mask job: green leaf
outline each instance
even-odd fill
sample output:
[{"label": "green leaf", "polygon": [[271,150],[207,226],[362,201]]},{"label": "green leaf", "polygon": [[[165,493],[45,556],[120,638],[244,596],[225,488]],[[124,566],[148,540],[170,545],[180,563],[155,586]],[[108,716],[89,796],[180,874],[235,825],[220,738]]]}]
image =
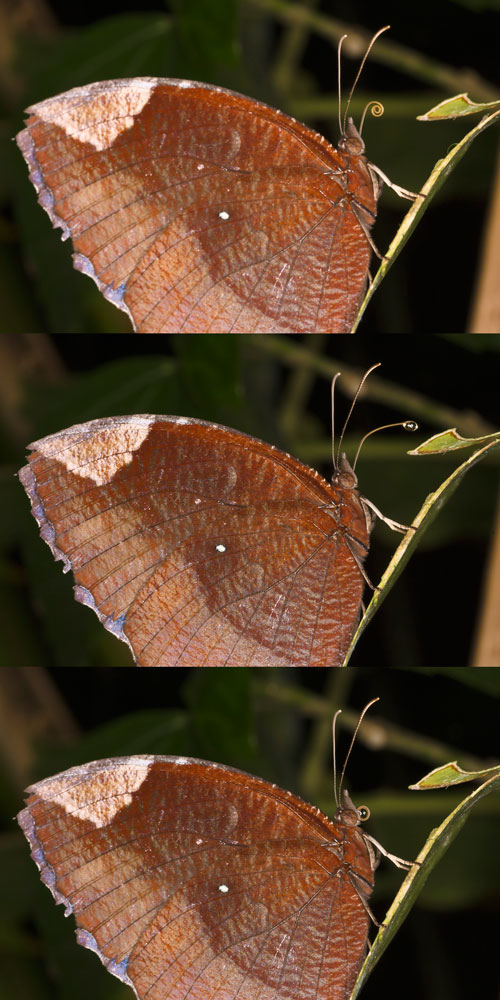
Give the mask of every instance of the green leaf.
[{"label": "green leaf", "polygon": [[249,670],[229,670],[193,670],[188,676],[183,691],[184,699],[189,711],[197,748],[197,755],[227,763],[237,762],[238,766],[247,766],[247,762],[253,757],[253,720],[250,705],[250,694],[251,676]]},{"label": "green leaf", "polygon": [[159,353],[155,355],[123,357],[75,375],[67,382],[61,381],[56,392],[35,393],[33,385],[28,385],[26,412],[36,424],[38,434],[52,433],[62,427],[96,418],[131,413],[160,413],[177,398],[178,405],[183,406],[178,388],[179,380],[179,367],[175,359]]},{"label": "green leaf", "polygon": [[492,792],[500,792],[500,775],[498,771],[458,805],[441,824],[438,828],[432,831],[416,860],[419,864],[414,864],[409,872],[389,909],[356,981],[350,1000],[354,1000],[359,994],[368,978],[421,892],[432,870],[446,852],[466,821],[471,811],[479,801]]},{"label": "green leaf", "polygon": [[174,23],[180,51],[180,57],[183,73],[189,72],[191,66],[197,73],[202,66],[204,79],[212,78],[215,66],[220,63],[230,64],[235,62],[237,57],[237,43],[236,39],[237,23],[236,0],[169,0],[169,4],[175,17]]},{"label": "green leaf", "polygon": [[428,121],[448,119],[454,119],[462,116],[493,111],[500,109],[500,100],[484,103],[476,103],[471,100],[466,93],[462,93],[441,102],[422,115],[417,116],[417,120],[422,121]]},{"label": "green leaf", "polygon": [[432,770],[416,783],[409,786],[411,790],[417,790],[438,789],[471,781],[476,781],[486,777],[493,777],[500,774],[500,766],[490,768],[476,771],[465,771],[459,766],[457,761],[453,761]]},{"label": "green leaf", "polygon": [[91,760],[103,759],[114,756],[127,756],[135,754],[187,754],[189,750],[189,721],[185,709],[171,709],[157,708],[127,713],[100,725],[83,735],[77,746],[64,747],[48,745],[38,749],[37,758],[36,777],[42,777]]},{"label": "green leaf", "polygon": [[466,438],[460,435],[455,427],[430,437],[415,449],[407,452],[411,455],[434,454],[440,454],[472,446],[478,446],[491,440],[500,441],[500,432],[498,432],[473,438]]},{"label": "green leaf", "polygon": [[[171,18],[160,11],[137,12],[106,17],[56,36],[54,40],[41,47],[33,54],[27,70],[28,88],[24,96],[27,103],[32,103],[77,86],[83,86],[93,81],[145,75],[158,76],[167,75],[169,63],[175,52]],[[22,48],[20,56],[26,58],[27,53]]]}]

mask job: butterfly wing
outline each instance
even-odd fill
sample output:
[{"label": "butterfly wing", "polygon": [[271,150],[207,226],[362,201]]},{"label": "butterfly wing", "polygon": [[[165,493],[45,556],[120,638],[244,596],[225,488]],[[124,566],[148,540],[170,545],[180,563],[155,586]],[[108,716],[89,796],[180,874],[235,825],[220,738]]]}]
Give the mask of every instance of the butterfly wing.
[{"label": "butterfly wing", "polygon": [[75,267],[93,278],[106,298],[128,313],[137,332],[349,332],[365,289],[370,250],[365,231],[375,217],[377,194],[363,157],[352,158],[335,150],[323,137],[276,110],[231,91],[188,81],[141,78],[94,83],[31,106],[25,129],[16,137],[41,203],[53,221],[73,243]]},{"label": "butterfly wing", "polygon": [[170,666],[324,666],[341,664],[359,617],[363,579],[352,550],[365,556],[369,539],[367,522],[357,492],[330,486],[318,473],[281,451],[243,433],[195,419],[147,416],[106,418],[76,426],[33,443],[29,463],[19,474],[45,541],[76,579],[75,598],[93,608],[106,628],[129,644],[138,664]]},{"label": "butterfly wing", "polygon": [[27,807],[18,816],[43,880],[57,900],[76,918],[78,943],[95,950],[110,972],[133,987],[139,1000],[216,1000],[347,1000],[365,952],[369,917],[351,878],[365,885],[368,897],[374,880],[369,853],[359,832],[335,823],[307,803],[267,782],[222,766],[184,758],[131,757],[92,762],[47,779],[28,789]]}]

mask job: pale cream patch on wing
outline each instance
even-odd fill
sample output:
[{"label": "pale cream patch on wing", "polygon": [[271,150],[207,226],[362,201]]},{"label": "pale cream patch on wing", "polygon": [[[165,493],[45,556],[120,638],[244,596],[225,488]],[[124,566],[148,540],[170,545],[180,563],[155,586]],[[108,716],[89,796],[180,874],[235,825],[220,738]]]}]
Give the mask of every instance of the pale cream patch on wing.
[{"label": "pale cream patch on wing", "polygon": [[106,428],[99,428],[80,437],[75,435],[71,430],[47,437],[36,443],[36,447],[44,457],[54,459],[63,464],[67,470],[83,478],[90,478],[98,485],[103,485],[109,482],[120,469],[131,462],[136,452],[148,436],[151,422],[143,421],[128,424],[122,423]]},{"label": "pale cream patch on wing", "polygon": [[122,766],[89,774],[83,781],[72,783],[63,775],[48,782],[43,782],[36,790],[40,797],[56,804],[80,819],[89,821],[99,828],[106,826],[120,810],[131,803],[133,795],[140,787],[146,778],[149,768],[128,763]]},{"label": "pale cream patch on wing", "polygon": [[124,86],[107,91],[91,90],[88,97],[72,98],[68,95],[62,95],[37,104],[33,109],[42,121],[52,123],[62,128],[68,136],[82,143],[89,143],[97,150],[104,150],[110,147],[119,135],[133,126],[135,119],[149,100],[155,84],[152,80],[150,87]]}]

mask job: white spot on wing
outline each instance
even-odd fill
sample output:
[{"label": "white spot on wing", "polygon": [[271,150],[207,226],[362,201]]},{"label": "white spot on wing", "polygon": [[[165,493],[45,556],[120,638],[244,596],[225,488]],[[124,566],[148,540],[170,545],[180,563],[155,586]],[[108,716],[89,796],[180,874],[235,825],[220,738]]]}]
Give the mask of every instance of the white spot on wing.
[{"label": "white spot on wing", "polygon": [[226,546],[221,543],[220,543],[216,545],[215,548],[217,552],[222,553],[226,551]]},{"label": "white spot on wing", "polygon": [[227,885],[223,884],[222,884],[218,886],[218,891],[224,894],[229,892],[229,888]]},{"label": "white spot on wing", "polygon": [[226,221],[230,218],[230,214],[225,210],[221,210],[218,214],[218,216],[221,220]]}]

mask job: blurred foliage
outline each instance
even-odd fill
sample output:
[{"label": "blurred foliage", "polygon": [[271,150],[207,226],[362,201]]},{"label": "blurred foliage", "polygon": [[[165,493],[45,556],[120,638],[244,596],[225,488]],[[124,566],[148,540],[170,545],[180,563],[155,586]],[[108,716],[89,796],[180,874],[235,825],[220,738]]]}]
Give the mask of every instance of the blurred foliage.
[{"label": "blurred foliage", "polygon": [[[105,630],[91,611],[73,600],[71,574],[64,575],[41,537],[15,473],[24,463],[27,442],[92,418],[129,413],[163,413],[199,417],[246,431],[284,449],[319,469],[328,479],[331,475],[330,378],[337,369],[345,372],[338,385],[336,416],[337,435],[348,410],[345,386],[352,392],[363,372],[377,360],[384,365],[367,380],[343,444],[351,461],[363,433],[394,420],[417,419],[421,429],[411,436],[400,430],[384,431],[367,439],[357,467],[360,491],[390,517],[409,525],[426,497],[459,465],[464,455],[409,456],[406,452],[434,433],[455,424],[464,436],[490,432],[498,425],[498,389],[496,339],[482,338],[411,338],[375,336],[367,347],[361,338],[277,338],[278,355],[272,353],[276,338],[180,336],[159,339],[155,336],[19,338],[3,338],[3,383],[2,474],[0,485],[4,515],[0,523],[3,660],[4,664],[66,666],[124,666],[130,663],[128,648]],[[482,580],[497,498],[498,462],[491,458],[472,469],[422,539],[421,545],[355,649],[352,663],[367,666],[383,663],[391,667],[467,665],[481,598]],[[374,528],[366,568],[373,583],[378,582],[400,538],[379,521]],[[43,344],[44,370],[35,359]],[[294,353],[287,362],[283,348],[289,345]]]},{"label": "blurred foliage", "polygon": [[[421,0],[417,18],[401,17],[401,6],[387,0],[375,8],[367,0],[307,5],[266,0],[151,0],[138,6],[125,0],[103,0],[75,8],[60,0],[28,0],[4,22],[3,70],[4,146],[0,179],[4,208],[0,254],[2,329],[74,333],[128,331],[128,318],[103,299],[92,282],[72,269],[70,250],[39,207],[19,151],[9,139],[22,127],[23,109],[31,103],[95,80],[142,75],[198,79],[222,85],[265,101],[307,121],[337,144],[336,44],[340,30],[370,34],[389,21],[393,30],[376,43],[350,108],[358,122],[367,100],[381,99],[386,109],[383,119],[367,119],[364,130],[368,157],[395,182],[417,192],[436,161],[465,134],[467,126],[459,122],[417,123],[416,115],[459,90],[468,90],[473,100],[492,100],[498,93],[498,12],[483,4],[449,4],[448,0]],[[492,129],[475,143],[458,169],[450,177],[372,302],[361,326],[360,333],[462,331],[466,328],[490,190],[497,138]],[[407,207],[387,188],[382,195],[374,237],[381,253],[387,248]],[[365,44],[344,45],[343,86],[345,101]]]},{"label": "blurred foliage", "polygon": [[[337,735],[338,760],[343,761],[360,709],[370,698],[381,696],[364,721],[347,769],[346,784],[355,801],[371,808],[367,830],[389,850],[412,860],[430,833],[471,789],[424,792],[407,791],[429,768],[456,757],[463,766],[485,766],[494,762],[500,689],[500,671],[400,671],[353,669],[345,672],[234,670],[221,671],[53,670],[46,676],[34,669],[16,675],[16,702],[10,705],[5,693],[13,683],[6,671],[0,674],[2,707],[9,720],[2,735],[3,759],[0,793],[4,832],[0,838],[0,929],[2,953],[1,1000],[88,1000],[132,1000],[132,993],[103,969],[94,954],[75,945],[73,918],[65,919],[39,878],[21,833],[12,827],[11,815],[21,807],[22,785],[87,760],[138,753],[183,754],[237,766],[289,788],[333,815],[334,810],[331,759],[331,719],[336,708],[342,706]],[[495,945],[500,904],[500,865],[498,849],[499,797],[490,796],[473,814],[426,884],[422,895],[363,991],[363,999],[397,995],[404,980],[407,1000],[468,1000],[469,996],[493,997],[496,980],[495,962],[470,961],[470,954],[490,954]],[[404,875],[382,858],[371,905],[381,921]],[[77,733],[70,739],[58,735],[58,700],[73,717]],[[17,742],[29,763],[7,765],[13,741]],[[52,738],[39,736],[45,711],[50,718]],[[37,699],[43,689],[44,706]],[[39,735],[33,737],[33,719]]]}]

